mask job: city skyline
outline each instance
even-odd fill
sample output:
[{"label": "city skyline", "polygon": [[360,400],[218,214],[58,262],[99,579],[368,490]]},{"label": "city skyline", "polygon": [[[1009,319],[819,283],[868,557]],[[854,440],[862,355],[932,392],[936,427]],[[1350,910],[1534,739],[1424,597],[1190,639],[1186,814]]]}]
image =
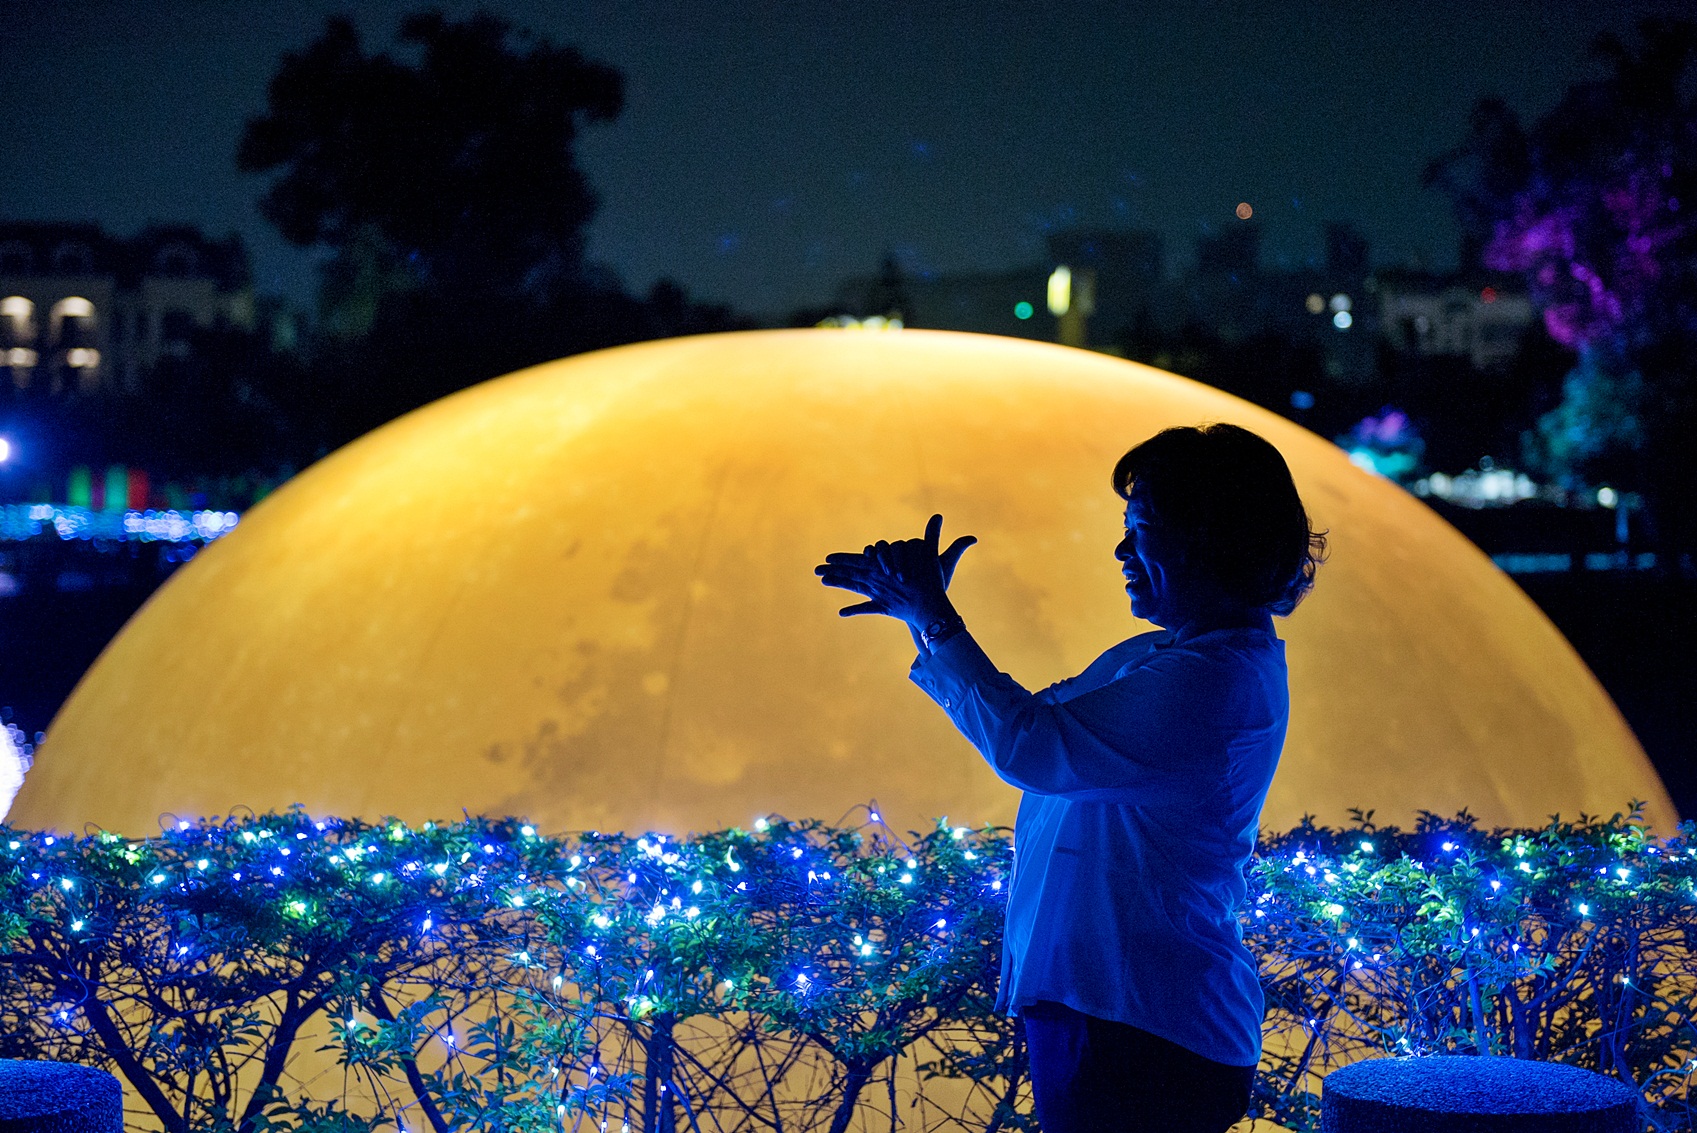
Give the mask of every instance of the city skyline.
[{"label": "city skyline", "polygon": [[[495,12],[624,72],[627,108],[616,122],[584,132],[578,157],[604,202],[589,231],[589,251],[636,290],[670,276],[700,296],[767,317],[826,300],[845,277],[870,273],[887,250],[912,272],[991,270],[1039,260],[1048,234],[1071,225],[1153,229],[1181,259],[1198,237],[1233,223],[1240,202],[1253,206],[1271,266],[1296,266],[1321,257],[1323,224],[1348,219],[1365,231],[1379,263],[1450,264],[1456,237],[1446,201],[1418,185],[1420,165],[1460,139],[1475,98],[1496,93],[1526,118],[1545,110],[1569,83],[1598,72],[1585,47],[1598,31],[1628,32],[1640,16],[1676,11],[1674,4],[1625,4],[1603,12],[1547,14],[1532,4],[1501,4],[1484,13],[1447,3],[1369,17],[1334,4],[1276,21],[1245,4],[1210,5],[1182,23],[1085,3],[1039,12],[926,10],[750,5],[733,12],[658,5],[506,3]],[[122,235],[155,221],[198,224],[215,236],[236,230],[254,251],[257,288],[308,304],[315,281],[312,254],[286,246],[252,208],[266,180],[234,172],[235,143],[283,52],[305,46],[334,12],[351,9],[369,50],[387,49],[408,3],[300,4],[280,12],[245,3],[161,3],[142,10],[96,3],[66,13],[34,0],[0,0],[0,18],[17,32],[0,41],[0,109],[13,125],[12,162],[0,179],[0,217],[95,221]]]}]

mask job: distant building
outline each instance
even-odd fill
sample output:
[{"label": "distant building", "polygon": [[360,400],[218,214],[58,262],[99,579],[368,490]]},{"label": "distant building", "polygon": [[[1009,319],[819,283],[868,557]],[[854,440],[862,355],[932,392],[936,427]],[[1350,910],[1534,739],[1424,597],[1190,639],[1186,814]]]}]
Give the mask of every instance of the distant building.
[{"label": "distant building", "polygon": [[0,385],[21,394],[53,396],[67,393],[138,389],[145,374],[163,360],[187,354],[194,330],[223,323],[251,328],[255,315],[247,254],[237,236],[214,241],[190,226],[154,226],[127,240],[113,237],[95,225],[54,223],[0,223]]},{"label": "distant building", "polygon": [[1077,229],[1054,233],[1047,241],[1049,260],[1043,272],[1046,279],[1052,267],[1066,266],[1074,277],[1087,272],[1091,281],[1091,323],[1112,335],[1141,318],[1158,302],[1167,271],[1165,244],[1158,234],[1147,230]]},{"label": "distant building", "polygon": [[1394,350],[1411,354],[1465,356],[1476,369],[1488,369],[1509,362],[1518,352],[1523,334],[1535,321],[1536,313],[1528,295],[1509,289],[1513,281],[1507,278],[1465,283],[1456,278],[1409,271],[1386,271],[1379,274],[1379,306],[1382,331]]},{"label": "distant building", "polygon": [[999,272],[978,272],[903,276],[898,304],[885,302],[891,291],[884,277],[852,277],[837,288],[831,306],[833,312],[863,317],[870,316],[899,317],[905,326],[954,330],[1041,339],[1053,338],[1052,319],[1033,317],[1043,313],[1046,271],[1036,266]]},{"label": "distant building", "polygon": [[1347,386],[1372,383],[1379,375],[1379,351],[1466,357],[1479,370],[1491,369],[1513,358],[1536,314],[1528,297],[1506,276],[1483,280],[1371,266],[1367,239],[1350,224],[1327,225],[1324,263],[1290,270],[1263,267],[1259,222],[1236,221],[1198,239],[1194,265],[1170,274],[1161,237],[1143,230],[1071,230],[1051,234],[1044,261],[1002,271],[902,276],[888,260],[879,275],[850,279],[836,292],[834,311],[848,316],[899,316],[905,326],[959,330],[1053,341],[1067,340],[1045,296],[1054,269],[1066,266],[1073,280],[1088,280],[1088,342],[1106,348],[1140,332],[1171,338],[1193,327],[1230,344],[1270,333],[1318,349],[1328,377]]},{"label": "distant building", "polygon": [[[1095,302],[1092,321],[1096,326],[1120,328],[1155,300],[1164,273],[1164,247],[1158,234],[1139,230],[1070,230],[1052,235],[1044,262],[998,271],[904,275],[892,280],[893,263],[888,262],[877,277],[852,277],[840,286],[833,299],[833,310],[862,317],[899,315],[905,326],[955,330],[1045,340],[1057,338],[1057,320],[1048,307],[1048,283],[1055,266],[1067,265],[1077,275],[1090,274]],[[892,307],[891,296],[900,300]]]},{"label": "distant building", "polygon": [[1375,375],[1376,281],[1369,264],[1365,239],[1349,225],[1333,224],[1326,229],[1326,259],[1322,265],[1272,271],[1261,265],[1259,223],[1244,220],[1198,240],[1195,267],[1170,284],[1153,325],[1170,333],[1187,325],[1203,328],[1229,343],[1269,333],[1318,348],[1329,378],[1345,384],[1369,383]]}]

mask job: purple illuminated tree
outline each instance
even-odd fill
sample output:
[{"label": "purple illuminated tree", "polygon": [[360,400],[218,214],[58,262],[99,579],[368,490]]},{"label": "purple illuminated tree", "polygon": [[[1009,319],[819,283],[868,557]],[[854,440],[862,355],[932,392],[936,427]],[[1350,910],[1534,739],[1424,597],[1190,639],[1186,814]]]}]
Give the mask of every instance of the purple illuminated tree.
[{"label": "purple illuminated tree", "polygon": [[1465,265],[1521,274],[1540,308],[1548,334],[1580,356],[1565,380],[1562,405],[1541,420],[1533,444],[1552,471],[1628,482],[1647,496],[1664,545],[1685,553],[1697,545],[1697,515],[1691,503],[1697,468],[1689,435],[1697,420],[1697,392],[1692,351],[1697,345],[1697,87],[1697,25],[1682,21],[1646,20],[1634,45],[1605,34],[1593,49],[1609,69],[1605,77],[1570,87],[1558,105],[1527,130],[1500,100],[1484,100],[1476,108],[1464,142],[1429,165],[1425,180],[1450,196],[1463,229]]}]

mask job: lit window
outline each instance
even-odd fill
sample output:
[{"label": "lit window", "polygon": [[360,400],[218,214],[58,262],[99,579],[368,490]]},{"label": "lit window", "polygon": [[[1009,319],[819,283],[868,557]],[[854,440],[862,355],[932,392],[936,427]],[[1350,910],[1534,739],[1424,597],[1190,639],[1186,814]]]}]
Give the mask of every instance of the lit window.
[{"label": "lit window", "polygon": [[1071,306],[1072,292],[1072,274],[1069,267],[1062,265],[1055,268],[1048,280],[1047,291],[1047,305],[1050,312],[1057,316],[1065,315]]},{"label": "lit window", "polygon": [[13,295],[0,300],[0,316],[9,317],[18,322],[27,322],[33,315],[34,303],[26,297]]},{"label": "lit window", "polygon": [[95,312],[92,303],[85,298],[78,296],[71,296],[63,299],[54,305],[51,312],[54,318],[92,318]]},{"label": "lit window", "polygon": [[36,350],[19,347],[15,347],[3,353],[3,358],[6,365],[16,368],[25,368],[32,367],[37,363],[38,357]]},{"label": "lit window", "polygon": [[1312,314],[1321,314],[1325,308],[1325,299],[1318,293],[1310,293],[1305,300],[1305,307],[1308,312]]},{"label": "lit window", "polygon": [[1352,306],[1350,297],[1346,294],[1338,293],[1332,296],[1329,306],[1335,312],[1349,312]]},{"label": "lit window", "polygon": [[87,348],[73,348],[66,353],[66,363],[73,368],[92,368],[98,366],[100,356],[98,350]]}]

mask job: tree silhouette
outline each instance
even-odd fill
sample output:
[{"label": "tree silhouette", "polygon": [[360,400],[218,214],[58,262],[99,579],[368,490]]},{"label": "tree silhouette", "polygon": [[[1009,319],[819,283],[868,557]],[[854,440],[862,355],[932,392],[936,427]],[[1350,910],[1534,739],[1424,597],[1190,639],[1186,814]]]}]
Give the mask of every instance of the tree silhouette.
[{"label": "tree silhouette", "polygon": [[663,280],[646,299],[630,296],[610,271],[585,260],[585,233],[598,202],[574,155],[582,129],[617,118],[624,88],[619,72],[484,13],[458,21],[430,12],[403,20],[394,53],[367,53],[351,21],[335,18],[309,47],[285,57],[270,85],[266,112],[249,120],[236,157],[241,170],[273,175],[260,209],[289,241],[328,252],[320,283],[318,331],[309,367],[289,408],[317,452],[334,447],[400,413],[482,379],[583,350],[665,335],[745,326],[725,308],[694,304],[679,286]]},{"label": "tree silhouette", "polygon": [[364,52],[352,22],[336,17],[305,51],[286,56],[270,87],[267,113],[249,121],[237,156],[242,171],[279,173],[260,203],[262,212],[291,243],[332,249],[341,286],[332,292],[346,306],[383,287],[410,287],[463,296],[469,291],[492,292],[508,300],[544,304],[581,280],[584,231],[598,203],[573,154],[582,125],[613,120],[622,108],[622,77],[570,49],[535,40],[516,48],[509,24],[485,13],[457,23],[431,12],[404,19],[398,41],[417,50],[415,61]]}]

